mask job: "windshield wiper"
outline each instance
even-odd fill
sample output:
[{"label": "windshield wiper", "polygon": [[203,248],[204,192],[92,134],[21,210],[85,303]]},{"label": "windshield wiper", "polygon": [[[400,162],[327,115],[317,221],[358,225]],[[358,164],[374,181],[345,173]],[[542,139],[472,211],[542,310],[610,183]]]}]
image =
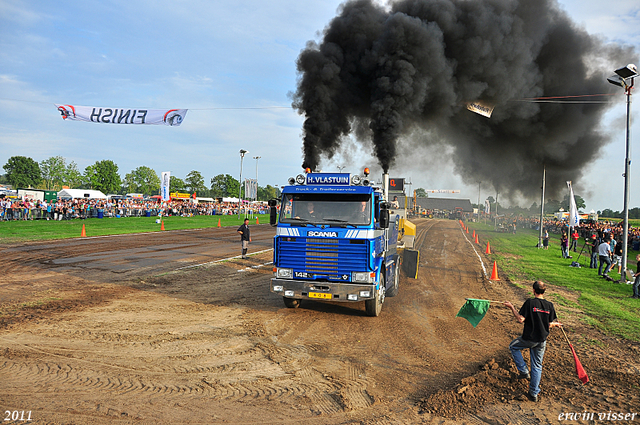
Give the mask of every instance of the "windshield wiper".
[{"label": "windshield wiper", "polygon": [[357,227],[353,224],[349,223],[348,222],[347,220],[332,218],[324,218],[323,222],[324,221],[327,222],[331,222],[340,223],[340,227],[345,227],[350,226]]}]

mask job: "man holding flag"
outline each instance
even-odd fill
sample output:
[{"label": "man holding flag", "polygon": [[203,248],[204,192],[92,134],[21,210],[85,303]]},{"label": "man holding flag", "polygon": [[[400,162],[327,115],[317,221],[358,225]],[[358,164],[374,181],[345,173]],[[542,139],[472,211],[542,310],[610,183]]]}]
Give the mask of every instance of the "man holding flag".
[{"label": "man holding flag", "polygon": [[[527,299],[518,312],[510,301],[505,301],[504,305],[510,308],[517,321],[525,325],[521,336],[512,341],[509,347],[521,379],[530,379],[529,390],[526,396],[532,401],[537,402],[540,390],[539,385],[541,379],[543,358],[546,346],[546,340],[549,334],[549,329],[553,327],[559,327],[563,325],[556,321],[557,318],[553,303],[544,299],[544,293],[546,289],[545,283],[541,281],[533,282],[534,298]],[[530,350],[531,373],[530,374],[521,352],[524,348]]]}]

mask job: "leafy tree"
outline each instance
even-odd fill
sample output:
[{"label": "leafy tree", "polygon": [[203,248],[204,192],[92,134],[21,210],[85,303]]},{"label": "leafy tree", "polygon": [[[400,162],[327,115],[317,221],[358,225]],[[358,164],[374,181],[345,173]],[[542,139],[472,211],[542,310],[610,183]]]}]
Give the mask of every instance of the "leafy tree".
[{"label": "leafy tree", "polygon": [[427,197],[427,194],[425,189],[423,188],[417,188],[415,191],[416,196],[419,197]]},{"label": "leafy tree", "polygon": [[[575,195],[575,198],[576,206],[578,210],[586,208],[586,205],[584,200],[581,196]],[[570,195],[566,194],[563,199],[563,200],[561,204],[562,208],[564,208],[565,211],[569,211],[570,207],[570,201],[569,199]]]},{"label": "leafy tree", "polygon": [[61,189],[65,181],[66,167],[66,160],[61,156],[55,156],[44,160],[40,164],[41,175],[44,182],[45,189],[50,190]]},{"label": "leafy tree", "polygon": [[237,197],[239,193],[240,187],[239,182],[235,178],[228,174],[219,174],[211,179],[211,197]]},{"label": "leafy tree", "polygon": [[42,181],[41,172],[38,163],[29,157],[19,156],[10,157],[6,164],[3,167],[6,172],[6,176],[9,183],[16,189],[19,187],[35,187]]},{"label": "leafy tree", "polygon": [[140,166],[131,172],[125,175],[124,184],[123,184],[127,192],[140,193],[151,195],[159,194],[161,181],[156,172],[148,166]]},{"label": "leafy tree", "polygon": [[207,191],[204,180],[201,173],[194,170],[186,175],[185,182],[191,193],[196,192],[196,193],[200,192]]},{"label": "leafy tree", "polygon": [[173,192],[184,192],[187,186],[184,180],[183,180],[172,175],[171,177],[170,175],[170,191]]},{"label": "leafy tree", "polygon": [[0,174],[0,184],[9,184],[8,179],[6,174]]},{"label": "leafy tree", "polygon": [[77,164],[73,161],[67,165],[65,172],[64,183],[68,186],[72,188],[77,188],[81,186],[83,182],[83,177],[81,173],[78,168]]},{"label": "leafy tree", "polygon": [[258,192],[258,200],[266,201],[277,197],[277,192],[276,188],[270,185],[265,186],[267,187],[259,187]]},{"label": "leafy tree", "polygon": [[98,162],[85,168],[84,179],[85,185],[92,189],[99,190],[106,194],[113,193],[117,193],[122,183],[118,171],[118,167],[112,160],[103,160]]},{"label": "leafy tree", "polygon": [[559,211],[561,204],[559,201],[550,199],[545,202],[545,208],[544,206],[545,214],[547,213],[551,214]]},{"label": "leafy tree", "polygon": [[614,211],[610,209],[605,209],[600,212],[599,211],[599,216],[603,218],[621,218],[621,213],[617,211]]}]

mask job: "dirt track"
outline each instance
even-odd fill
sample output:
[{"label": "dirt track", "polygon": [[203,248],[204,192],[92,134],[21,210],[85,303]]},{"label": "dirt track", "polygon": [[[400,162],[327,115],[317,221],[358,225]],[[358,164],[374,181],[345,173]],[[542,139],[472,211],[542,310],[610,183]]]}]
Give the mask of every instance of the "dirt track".
[{"label": "dirt track", "polygon": [[[402,278],[399,296],[386,299],[380,318],[366,317],[363,305],[308,302],[298,309],[285,309],[281,298],[269,292],[272,227],[252,226],[253,241],[250,260],[228,259],[239,253],[238,237],[233,229],[212,229],[0,246],[4,272],[0,278],[0,407],[2,411],[30,411],[34,423],[342,423],[556,423],[561,412],[640,412],[639,346],[603,337],[578,322],[580,312],[560,310],[593,382],[583,388],[575,377],[572,360],[558,335],[551,336],[545,359],[541,404],[521,400],[527,385],[514,379],[515,371],[505,347],[521,330],[504,307],[494,306],[476,329],[455,314],[467,297],[510,300],[519,305],[528,293],[505,281],[492,282],[484,278],[480,259],[482,250],[451,220],[418,220],[420,259],[419,279]],[[575,300],[576,294],[562,293],[564,297]]]}]

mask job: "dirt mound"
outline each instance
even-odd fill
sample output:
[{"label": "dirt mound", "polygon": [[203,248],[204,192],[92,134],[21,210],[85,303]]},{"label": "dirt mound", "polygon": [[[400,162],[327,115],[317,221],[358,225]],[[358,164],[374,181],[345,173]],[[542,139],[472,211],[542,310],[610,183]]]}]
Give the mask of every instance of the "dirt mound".
[{"label": "dirt mound", "polygon": [[[422,412],[453,419],[484,416],[486,412],[494,410],[496,406],[501,406],[499,410],[513,410],[514,406],[527,405],[531,408],[555,406],[557,414],[573,412],[601,414],[612,412],[635,413],[640,405],[640,371],[638,364],[640,345],[606,337],[586,328],[581,328],[575,337],[574,348],[578,347],[578,358],[589,375],[590,381],[585,385],[578,379],[572,355],[564,337],[556,331],[549,337],[545,354],[540,398],[538,404],[526,401],[529,381],[518,378],[518,372],[509,354],[495,358],[482,365],[477,373],[464,378],[452,388],[436,392],[420,402]],[[509,420],[498,420],[498,423],[509,423]],[[528,363],[528,354],[525,350],[524,355]]]}]

